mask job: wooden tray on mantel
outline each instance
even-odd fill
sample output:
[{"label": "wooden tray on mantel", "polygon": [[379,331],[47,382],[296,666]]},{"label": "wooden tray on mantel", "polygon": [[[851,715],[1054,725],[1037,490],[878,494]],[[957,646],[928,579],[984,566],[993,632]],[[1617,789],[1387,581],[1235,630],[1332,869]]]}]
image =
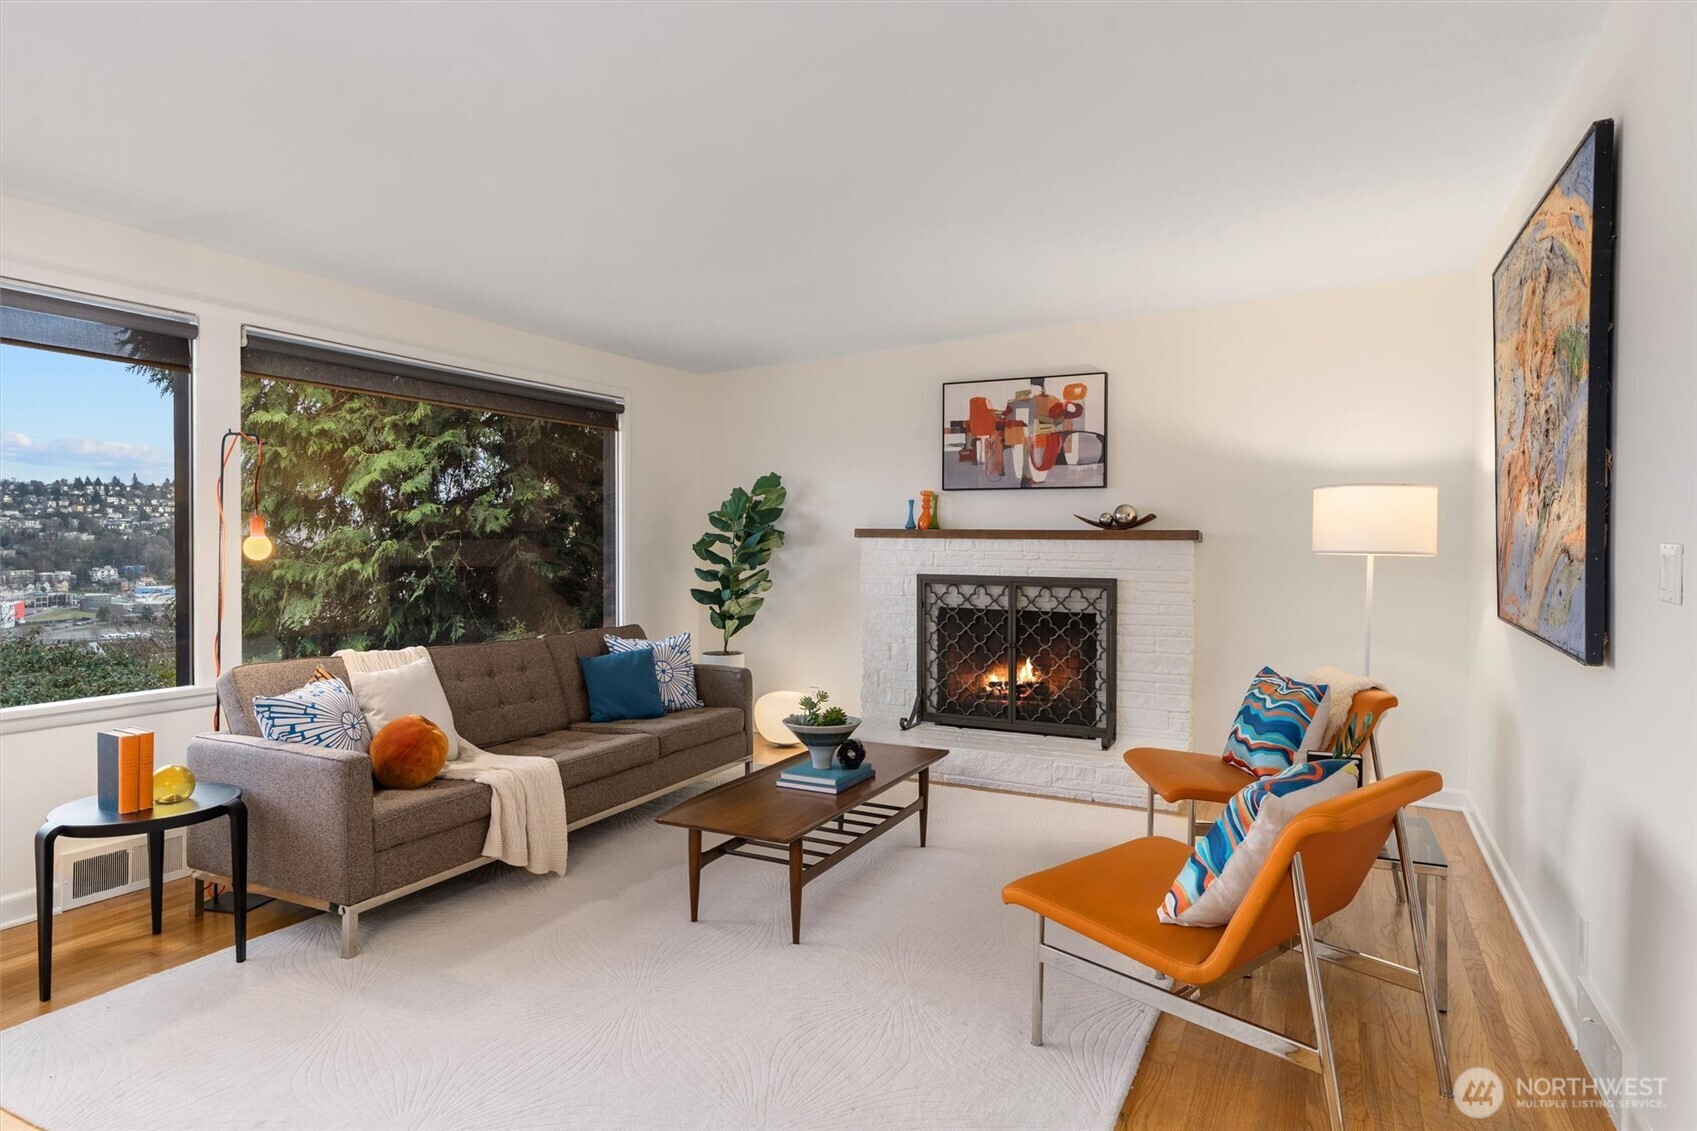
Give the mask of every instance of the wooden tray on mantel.
[{"label": "wooden tray on mantel", "polygon": [[959,529],[856,528],[853,534],[857,538],[900,538],[1030,540],[1107,540],[1202,541],[1202,534],[1199,530],[1153,529],[1146,527],[1118,530],[1077,527],[1061,529],[1022,530],[1018,529]]}]

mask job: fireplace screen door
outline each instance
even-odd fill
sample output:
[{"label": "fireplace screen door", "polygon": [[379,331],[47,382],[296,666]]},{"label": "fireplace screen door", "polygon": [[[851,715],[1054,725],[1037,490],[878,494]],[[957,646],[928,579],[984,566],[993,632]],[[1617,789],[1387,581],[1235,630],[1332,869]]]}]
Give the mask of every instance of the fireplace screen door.
[{"label": "fireplace screen door", "polygon": [[901,723],[905,729],[921,722],[1099,740],[1104,750],[1113,742],[1115,731],[1115,639],[1117,580],[1110,578],[1043,578],[945,575],[921,575],[918,579],[918,684],[915,711]]}]

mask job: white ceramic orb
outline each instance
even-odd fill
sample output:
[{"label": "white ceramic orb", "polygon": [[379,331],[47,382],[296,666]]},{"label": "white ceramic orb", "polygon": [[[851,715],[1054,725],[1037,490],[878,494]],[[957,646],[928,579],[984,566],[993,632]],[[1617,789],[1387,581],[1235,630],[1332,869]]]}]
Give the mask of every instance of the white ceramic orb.
[{"label": "white ceramic orb", "polygon": [[799,744],[794,735],[783,723],[784,718],[800,712],[800,701],[804,693],[792,691],[774,691],[761,696],[755,704],[754,713],[756,731],[765,739],[775,745],[790,746]]}]

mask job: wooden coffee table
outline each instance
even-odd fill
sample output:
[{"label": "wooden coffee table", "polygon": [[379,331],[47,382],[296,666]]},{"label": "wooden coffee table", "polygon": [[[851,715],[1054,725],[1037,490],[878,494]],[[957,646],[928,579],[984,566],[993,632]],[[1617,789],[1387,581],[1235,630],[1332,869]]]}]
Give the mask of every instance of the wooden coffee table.
[{"label": "wooden coffee table", "polygon": [[[805,762],[808,755],[799,755],[690,798],[656,818],[657,822],[688,829],[690,921],[697,922],[701,869],[727,854],[789,866],[792,943],[799,943],[802,886],[912,815],[918,814],[920,847],[926,844],[930,804],[929,767],[949,753],[944,749],[866,742],[867,761],[875,767],[875,776],[834,796],[778,787],[775,780],[782,770]],[[874,800],[896,785],[917,777],[918,799],[903,807]],[[720,833],[730,839],[703,850],[702,832]],[[749,849],[777,849],[783,856]]]}]

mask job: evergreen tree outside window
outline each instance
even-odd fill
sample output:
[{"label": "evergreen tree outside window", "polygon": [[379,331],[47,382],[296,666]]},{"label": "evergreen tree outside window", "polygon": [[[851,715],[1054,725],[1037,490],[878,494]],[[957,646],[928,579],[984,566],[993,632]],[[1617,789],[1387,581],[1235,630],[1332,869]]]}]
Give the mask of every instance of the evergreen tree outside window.
[{"label": "evergreen tree outside window", "polygon": [[[374,362],[357,356],[351,365],[245,350],[241,426],[265,441],[260,495],[275,553],[264,563],[243,562],[244,660],[324,655],[341,648],[392,648],[516,638],[604,625],[615,617],[613,523],[616,416],[568,409],[502,391],[485,397],[418,376],[356,369]],[[252,497],[251,454],[244,468],[244,502]]]}]

